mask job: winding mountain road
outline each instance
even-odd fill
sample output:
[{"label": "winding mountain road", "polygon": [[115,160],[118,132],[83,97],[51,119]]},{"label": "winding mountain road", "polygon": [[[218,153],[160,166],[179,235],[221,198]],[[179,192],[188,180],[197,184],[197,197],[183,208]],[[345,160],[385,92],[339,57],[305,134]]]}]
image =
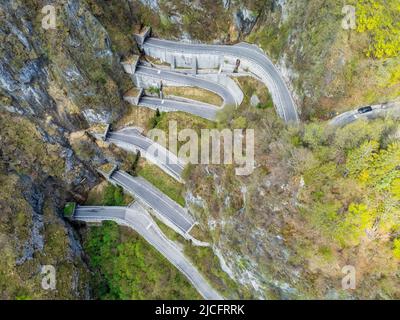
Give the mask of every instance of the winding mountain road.
[{"label": "winding mountain road", "polygon": [[221,300],[223,299],[208,283],[193,264],[188,260],[177,246],[164,235],[152,218],[141,206],[135,204],[129,208],[121,207],[84,207],[78,206],[75,211],[73,218],[75,220],[87,222],[92,222],[113,221],[121,225],[130,227],[143,237],[145,240],[157,250],[171,263],[181,272],[182,272],[204,299],[211,300]]},{"label": "winding mountain road", "polygon": [[136,152],[140,151],[141,155],[142,156],[160,168],[165,172],[178,181],[183,183],[184,182],[181,176],[185,166],[185,163],[174,154],[159,144],[141,134],[140,131],[135,128],[125,128],[116,132],[109,132],[107,135],[106,141],[111,142],[128,152]]},{"label": "winding mountain road", "polygon": [[135,74],[141,75],[162,81],[167,81],[192,87],[196,87],[204,89],[212,92],[220,96],[223,100],[225,105],[240,105],[242,101],[236,101],[235,96],[230,92],[228,88],[219,83],[212,81],[210,81],[200,77],[188,75],[187,74],[170,71],[139,65],[136,69]]},{"label": "winding mountain road", "polygon": [[367,119],[371,120],[380,117],[385,116],[389,114],[400,115],[400,102],[391,102],[387,103],[373,105],[371,106],[372,110],[368,112],[364,113],[359,113],[359,108],[357,109],[342,113],[330,120],[329,124],[333,126],[337,126],[341,127],[349,124],[359,119]]},{"label": "winding mountain road", "polygon": [[229,58],[240,59],[242,65],[262,81],[268,88],[270,92],[278,113],[286,122],[298,122],[299,120],[295,104],[287,86],[280,73],[271,61],[260,49],[248,44],[241,44],[232,46],[226,45],[191,44],[182,42],[178,42],[153,38],[147,38],[142,46],[143,49],[147,55],[172,63],[176,63],[176,59],[189,60],[193,57],[199,58],[199,68],[202,68],[201,61],[210,61],[215,64],[211,67],[218,67],[222,60]]},{"label": "winding mountain road", "polygon": [[162,99],[150,97],[142,97],[139,102],[139,106],[147,107],[155,110],[158,109],[165,112],[172,112],[179,111],[189,113],[212,121],[216,121],[217,114],[220,109],[213,105],[202,103],[195,101],[186,102],[169,99]]},{"label": "winding mountain road", "polygon": [[143,205],[153,210],[161,220],[180,234],[187,239],[191,239],[191,236],[188,234],[195,224],[195,222],[187,210],[171,199],[144,179],[140,177],[134,177],[121,170],[116,170],[109,178],[110,182],[118,185],[131,194]]}]

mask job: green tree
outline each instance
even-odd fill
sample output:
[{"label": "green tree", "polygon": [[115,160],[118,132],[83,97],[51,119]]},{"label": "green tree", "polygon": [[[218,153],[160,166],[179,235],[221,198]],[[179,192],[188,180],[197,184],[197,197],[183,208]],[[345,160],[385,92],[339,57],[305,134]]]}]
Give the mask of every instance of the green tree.
[{"label": "green tree", "polygon": [[325,140],[325,128],[320,124],[315,123],[311,123],[311,124],[305,126],[304,131],[303,138],[303,142],[308,146],[314,149],[323,144]]},{"label": "green tree", "polygon": [[162,116],[162,115],[159,109],[157,108],[155,115],[151,118],[150,118],[149,122],[149,126],[151,129],[156,127],[161,120]]},{"label": "green tree", "polygon": [[130,173],[133,176],[137,176],[137,167],[140,160],[141,154],[141,153],[139,150],[136,154],[135,158],[131,166]]}]

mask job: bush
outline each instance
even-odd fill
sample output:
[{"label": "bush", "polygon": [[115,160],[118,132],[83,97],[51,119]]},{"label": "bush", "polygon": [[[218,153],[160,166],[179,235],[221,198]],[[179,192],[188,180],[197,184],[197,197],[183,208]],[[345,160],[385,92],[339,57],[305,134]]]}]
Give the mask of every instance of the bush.
[{"label": "bush", "polygon": [[102,204],[105,206],[124,206],[124,196],[123,189],[119,186],[115,186],[111,184],[108,184],[105,190],[103,202]]},{"label": "bush", "polygon": [[160,113],[159,109],[157,109],[155,115],[151,118],[150,118],[148,126],[151,129],[156,128],[159,123],[162,119],[163,115],[163,113]]}]

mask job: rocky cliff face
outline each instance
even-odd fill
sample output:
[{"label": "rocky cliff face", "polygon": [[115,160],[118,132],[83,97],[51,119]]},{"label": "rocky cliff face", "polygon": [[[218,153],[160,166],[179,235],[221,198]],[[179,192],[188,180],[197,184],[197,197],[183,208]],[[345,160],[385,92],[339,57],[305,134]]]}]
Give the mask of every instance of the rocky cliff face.
[{"label": "rocky cliff face", "polygon": [[[125,106],[121,98],[122,91],[131,83],[120,67],[118,49],[125,53],[123,46],[112,48],[111,36],[95,16],[85,1],[73,0],[52,2],[56,9],[56,30],[42,28],[42,20],[47,13],[41,12],[47,1],[33,1],[5,0],[0,3],[0,81],[1,165],[0,176],[3,186],[0,199],[1,214],[0,233],[2,250],[7,256],[0,263],[0,268],[5,275],[0,282],[2,298],[89,298],[88,271],[83,259],[83,253],[73,229],[61,218],[65,201],[73,198],[81,200],[87,190],[95,184],[98,178],[93,167],[106,161],[100,153],[89,162],[74,151],[70,144],[70,133],[97,123],[107,123],[120,117]],[[41,288],[41,265],[53,264],[57,271],[57,291],[46,291]],[[96,12],[102,14],[100,5]],[[117,34],[125,41],[123,35]]]}]

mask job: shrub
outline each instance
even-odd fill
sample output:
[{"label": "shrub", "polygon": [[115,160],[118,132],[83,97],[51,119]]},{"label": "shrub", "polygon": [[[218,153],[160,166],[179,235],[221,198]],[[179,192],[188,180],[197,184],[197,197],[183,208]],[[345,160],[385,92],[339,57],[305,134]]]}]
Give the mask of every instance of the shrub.
[{"label": "shrub", "polygon": [[367,32],[371,40],[366,52],[367,57],[383,58],[400,56],[400,5],[398,0],[391,1],[381,0],[359,0],[357,3],[357,32]]}]

